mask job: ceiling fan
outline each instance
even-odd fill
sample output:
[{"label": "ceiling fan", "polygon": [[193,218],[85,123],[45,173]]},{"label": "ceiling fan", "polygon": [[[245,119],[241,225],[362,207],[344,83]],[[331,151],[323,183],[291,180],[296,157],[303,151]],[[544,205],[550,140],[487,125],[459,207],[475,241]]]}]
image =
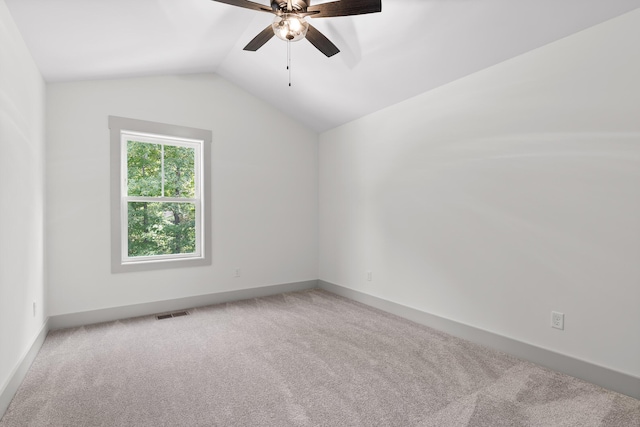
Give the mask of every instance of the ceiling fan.
[{"label": "ceiling fan", "polygon": [[314,46],[329,58],[340,51],[327,37],[306,21],[305,17],[316,18],[336,17],[381,12],[381,0],[339,0],[315,5],[311,5],[311,0],[271,0],[271,7],[247,0],[212,0],[218,2],[240,7],[270,13],[276,15],[274,21],[245,46],[243,50],[256,51],[274,36],[286,41],[297,41],[305,38]]}]

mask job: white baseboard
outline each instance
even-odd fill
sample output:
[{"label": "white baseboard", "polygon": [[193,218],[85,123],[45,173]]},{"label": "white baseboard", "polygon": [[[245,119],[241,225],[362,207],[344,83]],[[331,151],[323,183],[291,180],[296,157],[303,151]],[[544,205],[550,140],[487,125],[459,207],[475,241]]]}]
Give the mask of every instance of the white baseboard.
[{"label": "white baseboard", "polygon": [[316,288],[318,280],[305,281],[245,289],[167,300],[96,310],[52,316],[50,318],[50,329],[53,330],[87,325],[149,315],[217,304],[228,302],[262,297],[284,293]]},{"label": "white baseboard", "polygon": [[44,342],[49,330],[49,321],[47,320],[42,326],[30,347],[22,356],[17,364],[11,372],[7,380],[0,390],[0,419],[2,418],[15,394],[25,377],[28,371]]},{"label": "white baseboard", "polygon": [[514,356],[569,375],[640,400],[640,378],[555,352],[494,333],[431,314],[361,292],[318,279],[318,287],[327,291],[373,307],[466,340],[495,349]]}]

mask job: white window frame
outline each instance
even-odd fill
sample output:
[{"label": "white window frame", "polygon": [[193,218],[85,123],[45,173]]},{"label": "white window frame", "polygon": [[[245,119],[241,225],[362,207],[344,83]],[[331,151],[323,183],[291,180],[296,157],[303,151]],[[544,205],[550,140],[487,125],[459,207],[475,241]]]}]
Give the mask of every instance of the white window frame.
[{"label": "white window frame", "polygon": [[[119,117],[109,116],[111,151],[111,267],[112,273],[152,270],[169,268],[211,265],[211,214],[210,205],[211,159],[210,150],[212,135],[211,130],[206,130]],[[196,205],[196,253],[135,257],[128,257],[128,203],[137,201],[162,202],[190,202]],[[186,146],[195,149],[195,198],[148,197],[127,196],[127,141],[133,139],[140,142],[165,145]]]}]

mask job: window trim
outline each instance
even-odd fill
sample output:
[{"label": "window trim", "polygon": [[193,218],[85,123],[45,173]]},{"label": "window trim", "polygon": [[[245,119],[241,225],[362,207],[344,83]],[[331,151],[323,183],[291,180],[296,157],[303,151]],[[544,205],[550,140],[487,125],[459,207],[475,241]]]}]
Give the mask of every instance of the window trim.
[{"label": "window trim", "polygon": [[[211,175],[211,153],[212,131],[114,116],[108,116],[108,123],[110,131],[111,165],[111,268],[112,273],[119,273],[173,268],[211,265],[212,261],[211,230],[211,199],[210,195]],[[198,141],[201,145],[200,189],[201,193],[200,214],[201,219],[200,244],[201,253],[195,256],[180,254],[175,256],[131,261],[124,261],[123,252],[125,246],[123,240],[124,232],[121,228],[127,223],[122,217],[122,204],[125,200],[123,189],[123,179],[122,156],[127,153],[122,148],[122,133],[142,134],[151,138],[156,137],[164,137],[194,141]]]}]

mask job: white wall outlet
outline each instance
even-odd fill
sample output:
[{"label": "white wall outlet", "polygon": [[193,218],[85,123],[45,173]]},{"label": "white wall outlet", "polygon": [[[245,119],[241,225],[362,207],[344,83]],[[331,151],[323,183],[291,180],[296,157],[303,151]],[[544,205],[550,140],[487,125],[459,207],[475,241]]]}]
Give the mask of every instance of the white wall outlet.
[{"label": "white wall outlet", "polygon": [[373,272],[369,271],[367,273],[367,281],[372,281],[372,273]]},{"label": "white wall outlet", "polygon": [[37,302],[33,301],[32,307],[32,311],[34,318],[36,315],[36,303]]},{"label": "white wall outlet", "polygon": [[234,274],[235,277],[237,278],[241,276],[241,270],[240,268],[236,268]]},{"label": "white wall outlet", "polygon": [[551,314],[551,326],[554,328],[562,330],[564,329],[564,314],[559,312],[552,311]]}]

